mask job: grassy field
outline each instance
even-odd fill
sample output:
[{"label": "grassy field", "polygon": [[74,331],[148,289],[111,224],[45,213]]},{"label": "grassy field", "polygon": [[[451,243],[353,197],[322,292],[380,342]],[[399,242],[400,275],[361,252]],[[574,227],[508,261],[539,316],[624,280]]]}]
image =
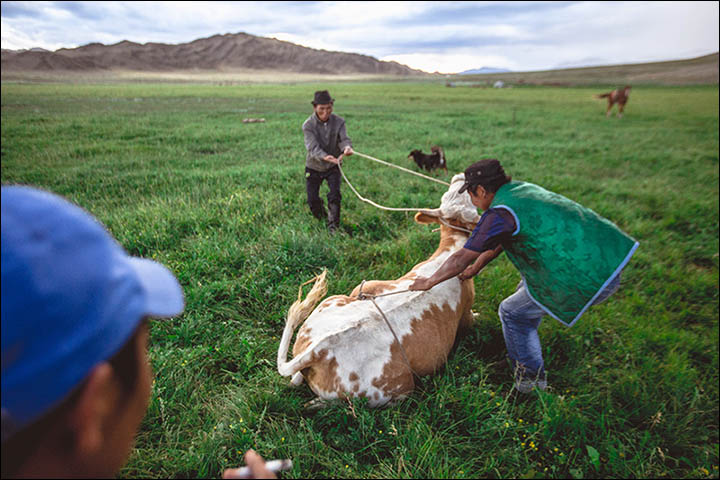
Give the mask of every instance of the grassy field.
[{"label": "grassy field", "polygon": [[[2,184],[27,183],[64,195],[94,213],[131,254],[153,258],[167,265],[179,278],[186,296],[186,310],[180,318],[151,322],[151,359],[156,376],[151,403],[134,451],[121,477],[218,477],[224,468],[242,464],[242,452],[251,447],[267,458],[293,458],[294,468],[284,478],[447,478],[500,477],[718,478],[718,87],[635,87],[623,119],[604,117],[605,102],[591,97],[605,88],[524,88],[502,89],[445,88],[441,83],[337,83],[238,86],[162,84],[2,84]],[[514,179],[534,182],[586,205],[613,221],[641,243],[625,272],[621,289],[607,302],[592,309],[571,330],[548,318],[539,329],[551,390],[519,398],[512,392],[497,307],[514,289],[520,275],[502,255],[475,279],[477,324],[457,345],[443,371],[425,380],[409,399],[397,407],[371,411],[360,400],[309,413],[302,406],[314,397],[305,385],[295,389],[276,373],[275,359],[285,315],[301,284],[323,268],[329,269],[329,294],[347,293],[364,279],[396,279],[435,250],[440,234],[413,222],[411,213],[383,212],[357,200],[347,186],[343,186],[342,233],[331,238],[305,204],[302,123],[310,113],[313,90],[328,88],[336,99],[335,112],[345,118],[356,150],[409,168],[408,151],[437,144],[445,149],[451,176],[483,157],[498,157]],[[445,187],[353,156],[345,164],[346,174],[363,195],[387,206],[437,207]],[[266,118],[266,123],[242,124],[245,117]]]}]

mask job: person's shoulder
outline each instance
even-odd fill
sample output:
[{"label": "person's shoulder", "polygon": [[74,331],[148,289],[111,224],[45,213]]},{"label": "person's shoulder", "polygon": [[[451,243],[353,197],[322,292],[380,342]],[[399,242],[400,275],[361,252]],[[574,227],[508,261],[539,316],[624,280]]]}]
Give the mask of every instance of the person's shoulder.
[{"label": "person's shoulder", "polygon": [[304,121],[303,125],[303,129],[309,126],[311,126],[315,124],[314,115],[315,114],[311,115]]},{"label": "person's shoulder", "polygon": [[333,113],[332,115],[331,113],[331,117],[333,121],[334,122],[340,124],[345,123],[345,122],[344,118],[340,116]]},{"label": "person's shoulder", "polygon": [[500,221],[502,222],[513,219],[512,214],[508,209],[502,206],[497,207],[493,207],[489,208],[483,213],[481,217],[481,221],[489,221],[487,222]]}]

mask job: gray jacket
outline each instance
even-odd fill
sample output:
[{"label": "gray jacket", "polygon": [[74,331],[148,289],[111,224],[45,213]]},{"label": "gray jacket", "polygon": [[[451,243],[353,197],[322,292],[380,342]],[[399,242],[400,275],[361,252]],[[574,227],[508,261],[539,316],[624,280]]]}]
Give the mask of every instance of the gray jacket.
[{"label": "gray jacket", "polygon": [[307,150],[306,167],[318,171],[327,171],[336,164],[324,161],[323,157],[330,155],[337,157],[343,152],[345,148],[352,145],[350,138],[347,135],[344,118],[331,114],[327,122],[322,123],[314,112],[303,124],[304,143]]}]

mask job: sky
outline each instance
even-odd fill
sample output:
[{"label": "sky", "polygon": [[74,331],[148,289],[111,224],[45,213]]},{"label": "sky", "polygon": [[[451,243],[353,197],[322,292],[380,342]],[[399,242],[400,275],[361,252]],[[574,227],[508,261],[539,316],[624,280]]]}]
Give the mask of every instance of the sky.
[{"label": "sky", "polygon": [[582,2],[570,1],[548,2],[447,2],[366,2],[362,1],[342,2],[259,2],[247,1],[165,2],[1,1],[1,35],[2,49],[42,48],[53,51],[62,48],[72,48],[95,42],[112,44],[125,40],[141,43],[152,42],[179,44],[219,34],[242,32],[263,37],[272,37],[313,48],[370,55],[380,60],[397,62],[428,72],[455,73],[483,67],[503,68],[515,71],[528,71],[686,59],[718,52],[719,2]]}]

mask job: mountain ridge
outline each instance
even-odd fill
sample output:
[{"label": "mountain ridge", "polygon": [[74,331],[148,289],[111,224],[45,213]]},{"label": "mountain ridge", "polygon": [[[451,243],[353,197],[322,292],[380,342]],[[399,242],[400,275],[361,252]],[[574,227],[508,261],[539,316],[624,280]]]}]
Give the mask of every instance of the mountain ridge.
[{"label": "mountain ridge", "polygon": [[431,74],[410,68],[397,62],[382,61],[368,55],[313,49],[273,38],[260,37],[241,32],[215,35],[179,44],[167,44],[152,42],[142,44],[126,40],[110,45],[95,42],[75,48],[62,48],[53,52],[34,49],[20,51],[2,50],[2,71],[63,71],[86,72],[109,70],[153,71],[158,72],[178,70],[208,70],[227,71],[243,69],[248,70],[273,70],[300,73],[329,74],[375,74],[399,76],[426,76]]}]

